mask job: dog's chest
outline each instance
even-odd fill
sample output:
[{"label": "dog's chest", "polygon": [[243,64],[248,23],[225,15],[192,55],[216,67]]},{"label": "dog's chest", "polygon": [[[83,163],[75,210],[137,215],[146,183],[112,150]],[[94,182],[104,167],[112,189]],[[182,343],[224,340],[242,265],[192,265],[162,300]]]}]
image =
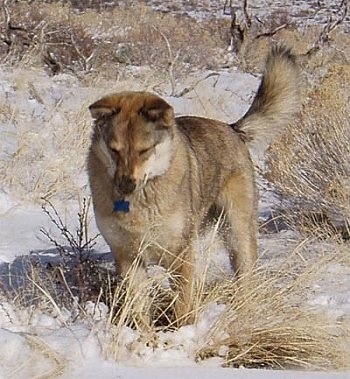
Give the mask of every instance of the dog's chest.
[{"label": "dog's chest", "polygon": [[187,219],[187,215],[180,209],[175,209],[164,212],[160,212],[156,207],[135,207],[131,202],[128,212],[120,211],[115,211],[107,217],[97,217],[100,231],[108,243],[115,246],[117,245],[125,247],[128,243],[134,247],[142,242],[148,242],[155,243],[165,248],[174,248],[174,244],[179,244],[179,240],[181,240],[186,233],[186,229],[188,224]]},{"label": "dog's chest", "polygon": [[115,212],[115,217],[120,228],[133,233],[143,234],[148,232],[151,230],[172,235],[178,235],[182,233],[185,225],[185,216],[181,209],[164,210],[163,212],[155,206],[141,207],[134,207],[130,204],[129,212]]}]

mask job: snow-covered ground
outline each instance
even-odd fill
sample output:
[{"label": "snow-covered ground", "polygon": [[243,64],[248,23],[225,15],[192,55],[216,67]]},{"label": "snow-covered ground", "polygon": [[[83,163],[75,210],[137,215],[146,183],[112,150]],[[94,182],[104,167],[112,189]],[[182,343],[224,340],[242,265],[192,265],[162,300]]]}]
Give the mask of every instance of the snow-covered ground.
[{"label": "snow-covered ground", "polygon": [[[87,180],[84,165],[90,126],[87,105],[103,93],[130,88],[130,83],[117,83],[108,88],[82,87],[74,77],[67,75],[48,77],[42,71],[0,68],[1,107],[0,142],[1,175],[0,192],[0,270],[10,267],[16,257],[28,254],[33,250],[53,248],[39,229],[45,228],[59,239],[59,235],[40,206],[40,196],[50,197],[67,224],[74,230],[80,199],[88,195]],[[4,296],[0,296],[0,378],[122,378],[214,378],[270,378],[289,379],[306,378],[325,379],[350,378],[350,372],[317,373],[313,372],[222,368],[223,359],[219,356],[195,363],[195,353],[223,310],[223,305],[215,303],[203,312],[196,325],[189,325],[172,332],[161,332],[157,335],[158,343],[155,347],[139,339],[139,334],[128,326],[118,330],[118,344],[113,343],[113,327],[108,326],[108,308],[102,303],[87,303],[84,309],[85,318],[75,319],[72,309],[58,308],[53,303],[19,308]],[[194,114],[234,121],[246,110],[258,83],[257,77],[238,72],[223,71],[219,73],[206,72],[189,77],[183,87],[194,87],[183,97],[166,97],[178,114]],[[336,279],[331,290],[322,283],[315,283],[309,303],[331,314],[336,319],[350,319],[350,268],[336,262],[325,270],[328,276]],[[264,265],[277,266],[292,251],[296,251],[305,263],[304,252],[297,237],[291,230],[262,236],[260,241],[261,261]],[[279,202],[272,193],[262,187],[261,215],[268,215],[271,206]],[[100,252],[109,251],[101,238],[95,248]],[[90,227],[91,236],[97,231],[91,214]],[[309,255],[317,255],[323,247],[318,244]],[[142,83],[132,83],[133,89],[142,88]],[[0,289],[4,285],[0,276]]]}]

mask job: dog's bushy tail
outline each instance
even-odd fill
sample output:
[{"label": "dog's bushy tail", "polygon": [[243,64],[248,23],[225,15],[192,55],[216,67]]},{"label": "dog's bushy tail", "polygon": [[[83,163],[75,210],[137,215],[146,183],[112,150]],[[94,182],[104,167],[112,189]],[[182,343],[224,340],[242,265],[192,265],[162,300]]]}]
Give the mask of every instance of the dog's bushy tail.
[{"label": "dog's bushy tail", "polygon": [[261,82],[253,102],[246,114],[238,121],[231,125],[234,130],[241,134],[242,138],[247,142],[248,146],[254,149],[265,149],[273,140],[291,121],[294,113],[298,110],[299,100],[299,70],[297,66],[295,57],[287,47],[281,45],[273,48],[267,58],[263,75]]}]

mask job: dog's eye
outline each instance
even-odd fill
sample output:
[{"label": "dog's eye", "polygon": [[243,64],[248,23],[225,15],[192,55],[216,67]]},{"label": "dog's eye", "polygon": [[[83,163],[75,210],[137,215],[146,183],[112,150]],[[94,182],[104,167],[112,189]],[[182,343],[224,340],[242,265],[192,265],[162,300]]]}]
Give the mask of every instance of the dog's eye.
[{"label": "dog's eye", "polygon": [[113,154],[118,155],[119,153],[119,152],[116,148],[110,147],[110,150]]},{"label": "dog's eye", "polygon": [[146,148],[139,151],[139,156],[144,157],[145,157],[151,153],[154,147],[153,145],[152,147]]}]

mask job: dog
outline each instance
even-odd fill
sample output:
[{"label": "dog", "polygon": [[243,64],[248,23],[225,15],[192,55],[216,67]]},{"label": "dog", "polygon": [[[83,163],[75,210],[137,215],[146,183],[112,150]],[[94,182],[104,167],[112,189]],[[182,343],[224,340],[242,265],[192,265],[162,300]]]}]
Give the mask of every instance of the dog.
[{"label": "dog", "polygon": [[[298,107],[298,85],[299,74],[295,57],[287,47],[273,47],[267,58],[259,88],[249,109],[241,119],[231,124],[206,118],[189,116],[175,117],[173,108],[164,100],[155,94],[147,92],[121,92],[106,96],[92,104],[89,109],[94,122],[91,145],[88,155],[87,166],[96,222],[99,229],[115,257],[118,274],[125,277],[138,256],[138,270],[144,271],[148,265],[157,264],[174,271],[179,280],[179,295],[175,303],[176,318],[186,317],[192,298],[194,271],[193,244],[206,222],[222,211],[227,225],[224,238],[234,272],[239,276],[249,275],[257,261],[257,206],[258,198],[253,164],[249,151],[254,145],[269,144],[291,120]],[[150,244],[145,244],[140,257],[139,250],[147,235],[153,236]]]}]

